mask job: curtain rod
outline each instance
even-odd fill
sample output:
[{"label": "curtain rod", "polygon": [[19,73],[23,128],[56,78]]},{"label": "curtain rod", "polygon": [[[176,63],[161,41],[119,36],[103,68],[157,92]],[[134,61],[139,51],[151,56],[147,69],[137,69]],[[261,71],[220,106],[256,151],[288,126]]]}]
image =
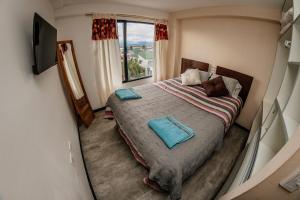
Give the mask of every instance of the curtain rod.
[{"label": "curtain rod", "polygon": [[168,20],[166,19],[161,19],[149,17],[136,15],[122,14],[108,14],[102,13],[104,14],[98,13],[86,13],[85,16],[90,17],[96,16],[98,15],[102,16],[100,15],[110,15],[118,17],[122,17],[135,18],[143,19],[157,21],[161,21],[168,22]]}]

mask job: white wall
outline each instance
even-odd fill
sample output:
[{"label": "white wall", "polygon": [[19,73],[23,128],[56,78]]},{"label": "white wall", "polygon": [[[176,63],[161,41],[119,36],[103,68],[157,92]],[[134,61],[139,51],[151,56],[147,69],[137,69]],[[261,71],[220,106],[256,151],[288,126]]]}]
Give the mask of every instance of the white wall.
[{"label": "white wall", "polygon": [[[73,40],[79,67],[82,77],[85,88],[93,109],[98,109],[100,104],[99,99],[97,92],[96,85],[95,76],[93,68],[95,67],[93,62],[94,60],[92,48],[91,32],[92,22],[92,18],[84,16],[84,14],[89,12],[106,13],[116,13],[127,14],[160,18],[168,18],[168,13],[151,9],[147,9],[140,7],[131,6],[119,4],[107,3],[97,3],[95,4],[83,4],[65,7],[61,9],[56,10],[55,13],[57,26],[61,33],[59,40]],[[131,87],[142,84],[149,83],[153,81],[150,77],[149,79],[145,79],[124,84],[124,87]]]},{"label": "white wall", "polygon": [[[31,68],[33,63],[32,46],[32,27],[33,13],[37,12],[53,24],[54,20],[52,7],[47,0],[5,0],[0,2],[1,41],[0,54],[1,61],[0,76],[0,89],[1,93],[0,106],[0,164],[0,199],[9,200],[87,200],[92,198],[85,174],[79,146],[77,129],[63,92],[56,65],[38,76],[33,75]],[[73,165],[68,163],[69,155],[67,141],[71,141],[74,160]]]}]

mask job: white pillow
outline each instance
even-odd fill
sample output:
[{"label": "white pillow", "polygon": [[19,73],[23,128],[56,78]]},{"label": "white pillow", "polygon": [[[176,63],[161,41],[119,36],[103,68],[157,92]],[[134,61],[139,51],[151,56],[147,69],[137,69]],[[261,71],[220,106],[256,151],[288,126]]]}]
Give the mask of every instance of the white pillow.
[{"label": "white pillow", "polygon": [[188,69],[182,74],[181,75],[182,85],[196,85],[201,84],[201,80],[200,71],[197,69]]},{"label": "white pillow", "polygon": [[242,89],[242,85],[240,85],[239,81],[235,88],[232,94],[232,97],[237,98],[238,97],[240,92]]},{"label": "white pillow", "polygon": [[[242,88],[242,87],[239,82],[239,81],[233,78],[228,77],[224,76],[221,76],[225,84],[228,91],[231,96],[237,98]],[[211,78],[212,79],[217,77],[221,75],[213,74]]]},{"label": "white pillow", "polygon": [[210,74],[209,73],[205,71],[199,70],[200,74],[200,75],[201,82],[207,81],[209,78]]}]

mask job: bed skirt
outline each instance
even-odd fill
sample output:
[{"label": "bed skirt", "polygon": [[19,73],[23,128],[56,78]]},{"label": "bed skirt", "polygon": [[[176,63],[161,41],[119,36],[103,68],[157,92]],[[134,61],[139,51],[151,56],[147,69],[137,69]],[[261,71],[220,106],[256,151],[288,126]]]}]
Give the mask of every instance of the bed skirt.
[{"label": "bed skirt", "polygon": [[[149,169],[149,167],[143,157],[138,151],[134,144],[128,137],[120,127],[117,121],[116,122],[117,129],[121,136],[129,147],[131,152],[133,155],[136,161],[146,168],[148,171]],[[150,180],[148,176],[146,177],[144,177],[143,180],[144,184],[145,184],[151,188],[157,191],[162,192],[168,192],[164,190],[154,181]]]}]

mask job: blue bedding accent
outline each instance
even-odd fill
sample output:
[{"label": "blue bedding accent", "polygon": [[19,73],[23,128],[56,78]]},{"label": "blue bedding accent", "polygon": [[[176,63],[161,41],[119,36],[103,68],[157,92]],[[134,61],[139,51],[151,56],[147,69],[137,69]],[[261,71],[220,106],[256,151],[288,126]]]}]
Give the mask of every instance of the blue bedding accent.
[{"label": "blue bedding accent", "polygon": [[177,120],[174,117],[170,116],[154,119],[149,120],[148,125],[162,140],[167,146],[170,150],[171,149],[176,145],[184,142],[190,139],[194,136],[194,132],[193,130]]},{"label": "blue bedding accent", "polygon": [[142,98],[134,89],[130,88],[128,89],[119,89],[115,91],[116,96],[121,100],[127,100],[138,99]]}]

